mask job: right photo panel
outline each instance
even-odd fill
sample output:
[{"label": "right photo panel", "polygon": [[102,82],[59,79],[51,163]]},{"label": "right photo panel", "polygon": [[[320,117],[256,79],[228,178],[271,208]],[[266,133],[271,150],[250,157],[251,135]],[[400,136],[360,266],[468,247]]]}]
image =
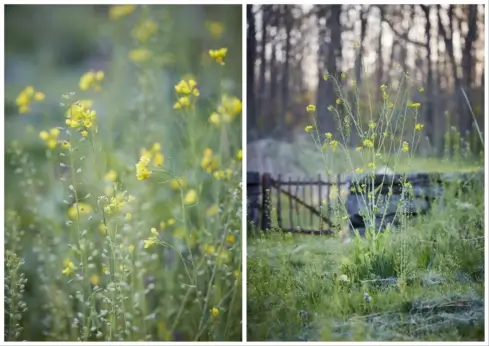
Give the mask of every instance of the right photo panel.
[{"label": "right photo panel", "polygon": [[484,341],[484,163],[485,5],[274,5],[247,5],[247,326],[247,341]]}]

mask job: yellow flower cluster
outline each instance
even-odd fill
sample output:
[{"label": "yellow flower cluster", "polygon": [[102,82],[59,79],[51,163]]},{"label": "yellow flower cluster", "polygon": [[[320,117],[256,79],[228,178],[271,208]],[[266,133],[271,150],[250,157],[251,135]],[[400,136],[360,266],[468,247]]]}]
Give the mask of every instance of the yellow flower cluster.
[{"label": "yellow flower cluster", "polygon": [[100,82],[104,79],[105,75],[103,71],[90,71],[88,72],[87,72],[80,78],[79,85],[80,90],[84,91],[88,90],[92,88],[97,91],[101,91],[101,87]]},{"label": "yellow flower cluster", "polygon": [[201,161],[201,166],[207,173],[211,173],[217,168],[219,164],[219,160],[217,156],[213,154],[213,153],[212,149],[208,148],[207,147],[204,151],[202,160]]},{"label": "yellow flower cluster", "polygon": [[159,236],[158,232],[156,228],[151,228],[151,230],[150,230],[152,234],[148,239],[144,240],[144,248],[146,249],[153,245],[158,243],[159,241]]},{"label": "yellow flower cluster", "polygon": [[224,60],[222,60],[226,57],[228,49],[226,48],[219,48],[221,49],[213,50],[209,50],[209,56],[213,59],[219,64],[221,65],[225,65]]},{"label": "yellow flower cluster", "polygon": [[197,192],[193,189],[188,191],[184,198],[184,204],[188,205],[192,205],[196,203],[198,198]]},{"label": "yellow flower cluster", "polygon": [[146,42],[158,29],[158,25],[155,21],[151,19],[147,19],[132,29],[131,36],[140,42]]},{"label": "yellow flower cluster", "polygon": [[201,95],[197,87],[196,81],[192,79],[187,80],[182,80],[177,84],[175,86],[175,90],[177,94],[181,95],[177,101],[174,105],[174,109],[179,109],[186,108],[190,107],[191,102],[190,97],[192,96],[197,97]]},{"label": "yellow flower cluster", "polygon": [[56,148],[58,141],[58,137],[60,133],[59,129],[57,128],[52,128],[49,132],[45,131],[41,131],[39,135],[40,138],[46,142],[47,146],[51,149],[52,149]]},{"label": "yellow flower cluster", "polygon": [[311,104],[307,106],[306,109],[307,112],[312,112],[316,111],[316,106]]},{"label": "yellow flower cluster", "polygon": [[65,259],[63,263],[64,265],[64,269],[62,270],[62,274],[65,275],[69,275],[73,273],[74,272],[76,268],[74,264],[71,260],[67,259]]},{"label": "yellow flower cluster", "polygon": [[150,159],[149,158],[145,156],[141,156],[139,161],[136,165],[136,176],[138,180],[145,180],[149,178],[153,172],[149,170]]},{"label": "yellow flower cluster", "polygon": [[164,161],[164,157],[161,152],[161,147],[160,143],[156,142],[155,142],[152,147],[148,150],[144,148],[142,149],[141,150],[140,155],[146,157],[151,161],[153,161],[154,166],[160,167],[163,165]]},{"label": "yellow flower cluster", "polygon": [[109,16],[110,20],[116,20],[128,15],[135,11],[136,7],[135,5],[114,5],[109,8]]},{"label": "yellow flower cluster", "polygon": [[[114,197],[110,198],[109,204],[104,207],[104,212],[107,214],[111,214],[116,213],[121,211],[124,206],[128,203],[130,203],[136,199],[132,196],[126,196],[123,194],[118,194]],[[130,215],[128,221],[130,221],[131,217]]]},{"label": "yellow flower cluster", "polygon": [[236,97],[231,97],[227,95],[223,95],[220,104],[217,109],[217,112],[213,112],[209,118],[210,122],[218,127],[222,123],[228,123],[234,120],[237,115],[241,113],[242,109],[242,104],[240,100]]},{"label": "yellow flower cluster", "polygon": [[227,180],[231,179],[233,173],[231,169],[227,169],[225,170],[221,170],[215,171],[213,175],[215,179],[220,180]]},{"label": "yellow flower cluster", "polygon": [[88,100],[78,101],[71,105],[68,110],[66,114],[67,118],[65,122],[69,127],[74,128],[79,128],[82,130],[81,133],[85,137],[87,134],[86,129],[92,128],[93,124],[96,119],[96,111],[90,108],[92,104],[92,102]]},{"label": "yellow flower cluster", "polygon": [[170,182],[170,187],[174,190],[179,190],[180,188],[184,188],[187,186],[187,182],[185,178],[181,177],[174,179]]},{"label": "yellow flower cluster", "polygon": [[26,113],[30,111],[30,105],[32,102],[34,100],[39,102],[44,100],[45,96],[42,92],[36,92],[34,88],[31,86],[27,86],[29,87],[24,88],[19,94],[16,99],[16,105],[17,105],[19,109],[19,113],[22,114]]}]

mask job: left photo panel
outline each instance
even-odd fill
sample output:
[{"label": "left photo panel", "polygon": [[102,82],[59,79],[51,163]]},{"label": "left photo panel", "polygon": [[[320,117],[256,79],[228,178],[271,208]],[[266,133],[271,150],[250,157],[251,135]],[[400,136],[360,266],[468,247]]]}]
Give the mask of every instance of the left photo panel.
[{"label": "left photo panel", "polygon": [[5,130],[4,317],[4,341],[242,341],[242,220],[242,153],[242,5],[113,5],[5,5]]}]

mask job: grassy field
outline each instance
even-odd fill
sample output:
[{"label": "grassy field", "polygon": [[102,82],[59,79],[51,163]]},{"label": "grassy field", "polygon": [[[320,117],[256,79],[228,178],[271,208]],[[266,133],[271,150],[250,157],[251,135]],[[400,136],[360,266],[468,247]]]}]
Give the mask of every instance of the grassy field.
[{"label": "grassy field", "polygon": [[[247,268],[247,337],[252,341],[484,341],[484,183],[480,174],[475,174],[462,190],[457,183],[445,185],[444,196],[432,203],[430,211],[425,215],[417,217],[400,216],[400,224],[379,234],[372,219],[366,218],[366,237],[355,236],[348,242],[342,241],[340,236],[315,236],[284,233],[277,226],[277,210],[272,209],[272,230],[258,231],[251,224],[248,229]],[[338,135],[319,133],[314,113],[315,105],[309,105],[306,111],[312,113],[311,122],[305,129],[311,136],[317,152],[300,150],[299,158],[305,162],[316,162],[316,166],[305,164],[301,166],[311,168],[311,179],[316,179],[318,169],[331,174],[351,172],[368,175],[384,164],[396,172],[472,172],[483,169],[481,155],[471,151],[469,145],[451,128],[447,133],[443,160],[430,157],[419,158],[415,150],[422,136],[423,124],[419,123],[418,109],[422,104],[413,104],[411,100],[413,89],[408,83],[392,90],[385,85],[379,86],[384,94],[384,106],[380,114],[371,115],[371,120],[365,125],[341,105],[349,103],[348,98],[344,97],[329,108],[338,123],[346,118],[357,127],[362,143],[352,152]],[[293,211],[301,217],[295,219],[295,227],[317,227],[303,206]],[[404,182],[398,208],[402,207],[412,196],[412,185]],[[337,220],[346,220],[344,205],[340,202],[331,206],[338,211]],[[286,197],[281,196],[283,218],[287,218],[289,205]],[[392,121],[392,108],[405,110],[398,121]],[[378,209],[374,202],[365,205],[371,216],[377,214]],[[364,197],[375,193],[364,186],[360,193]],[[401,126],[406,129],[397,140],[394,135]],[[305,191],[304,198],[307,202],[316,193]],[[336,83],[334,76],[328,76],[328,82]],[[271,201],[272,208],[276,208],[277,197]],[[385,145],[388,138],[394,145]]]},{"label": "grassy field", "polygon": [[[5,340],[10,341],[204,341],[241,340],[241,252],[241,6],[27,6],[6,8],[7,23],[6,56],[7,65],[5,138]],[[51,22],[48,29],[40,23]]]},{"label": "grassy field", "polygon": [[454,204],[436,210],[430,215],[415,220],[404,230],[381,235],[378,239],[356,239],[348,245],[333,237],[284,234],[277,232],[255,234],[248,242],[247,276],[248,280],[248,340],[329,341],[409,341],[484,340],[484,241],[482,193],[474,191],[472,195],[464,197],[475,207],[470,210],[461,210]]}]

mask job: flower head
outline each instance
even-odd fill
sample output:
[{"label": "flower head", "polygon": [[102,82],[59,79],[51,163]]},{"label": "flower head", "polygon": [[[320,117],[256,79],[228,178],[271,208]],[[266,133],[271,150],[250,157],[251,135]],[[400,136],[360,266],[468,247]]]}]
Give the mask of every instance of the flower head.
[{"label": "flower head", "polygon": [[87,72],[80,78],[79,85],[79,87],[83,92],[92,88],[97,91],[101,91],[101,87],[100,83],[104,78],[104,72],[100,70],[98,71],[92,71],[94,70]]},{"label": "flower head", "polygon": [[307,106],[306,109],[307,112],[312,112],[316,111],[316,106],[311,104]]},{"label": "flower head", "polygon": [[222,60],[226,57],[228,49],[226,48],[219,48],[221,49],[213,50],[209,50],[209,56],[213,59],[219,64],[221,65],[225,65],[224,61]]},{"label": "flower head", "polygon": [[58,143],[58,137],[60,133],[59,129],[57,128],[52,128],[49,132],[45,131],[41,131],[39,135],[40,138],[45,141],[45,142],[49,149],[55,149]]},{"label": "flower head", "polygon": [[136,9],[136,5],[114,5],[109,8],[109,18],[112,20],[116,20],[128,15],[132,13]]}]

